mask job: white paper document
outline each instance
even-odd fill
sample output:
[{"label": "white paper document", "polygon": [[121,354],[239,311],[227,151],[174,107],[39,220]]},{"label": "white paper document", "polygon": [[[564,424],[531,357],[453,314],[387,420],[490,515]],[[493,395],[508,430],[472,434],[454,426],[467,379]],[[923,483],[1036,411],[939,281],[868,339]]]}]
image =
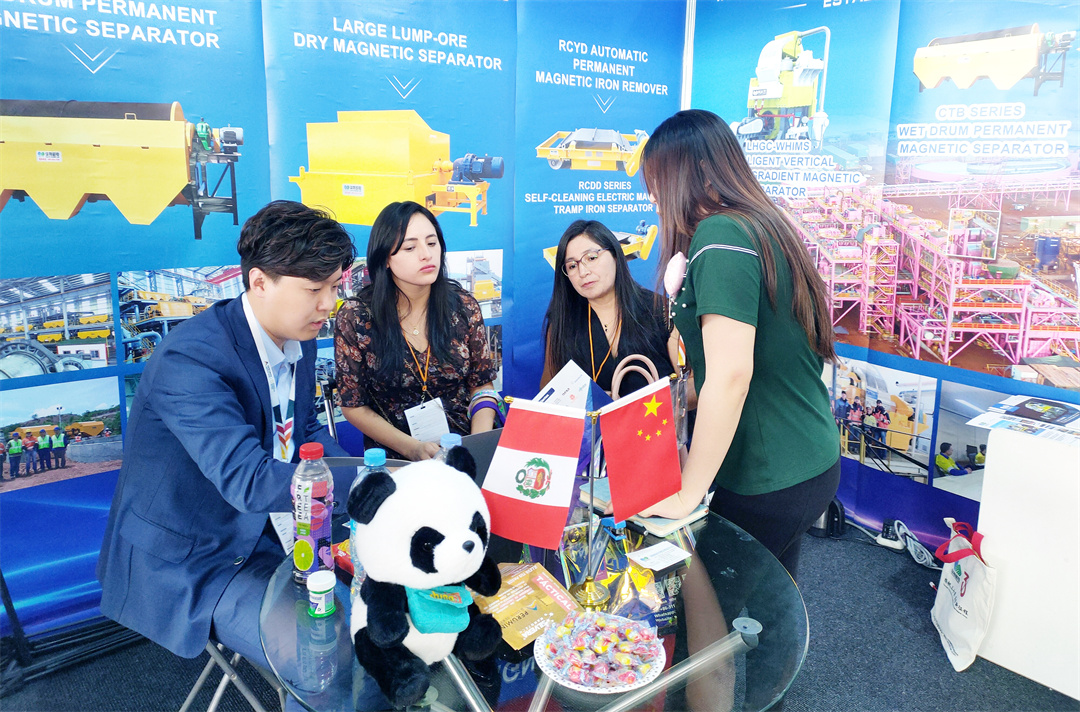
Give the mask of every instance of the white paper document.
[{"label": "white paper document", "polygon": [[569,361],[548,383],[537,396],[534,400],[548,404],[575,408],[581,410],[587,409],[589,386],[592,379],[573,361]]},{"label": "white paper document", "polygon": [[656,571],[660,571],[681,563],[693,555],[670,542],[665,541],[637,551],[627,553],[628,558],[643,567]]}]

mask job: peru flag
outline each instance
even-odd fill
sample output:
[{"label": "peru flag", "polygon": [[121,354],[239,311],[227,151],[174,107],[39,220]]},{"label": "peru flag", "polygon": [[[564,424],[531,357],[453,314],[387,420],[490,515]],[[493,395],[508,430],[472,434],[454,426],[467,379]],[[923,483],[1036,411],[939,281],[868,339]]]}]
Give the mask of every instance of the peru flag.
[{"label": "peru flag", "polygon": [[624,520],[681,490],[681,472],[671,391],[668,378],[661,379],[600,409],[599,419],[607,468],[614,518]]},{"label": "peru flag", "polygon": [[511,540],[550,549],[557,549],[573,497],[577,460],[584,429],[584,415],[580,410],[544,404],[516,398],[510,405],[505,425],[482,488],[491,516],[492,533]]}]

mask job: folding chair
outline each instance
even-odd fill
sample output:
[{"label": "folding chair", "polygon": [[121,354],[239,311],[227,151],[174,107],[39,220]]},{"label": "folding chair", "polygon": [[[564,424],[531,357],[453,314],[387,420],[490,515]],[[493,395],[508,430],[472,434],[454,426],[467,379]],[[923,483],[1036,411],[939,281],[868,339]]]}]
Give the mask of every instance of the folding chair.
[{"label": "folding chair", "polygon": [[[211,641],[205,646],[210,658],[188,695],[179,712],[188,712],[195,699],[201,691],[216,667],[220,668],[224,673],[210,702],[206,712],[215,712],[231,680],[255,712],[267,712],[248,685],[242,680],[236,670],[236,665],[244,658],[238,653],[233,653],[231,661],[225,658],[224,646]],[[269,672],[256,665],[252,665],[277,693],[281,711],[284,712],[287,693],[278,680]]]}]

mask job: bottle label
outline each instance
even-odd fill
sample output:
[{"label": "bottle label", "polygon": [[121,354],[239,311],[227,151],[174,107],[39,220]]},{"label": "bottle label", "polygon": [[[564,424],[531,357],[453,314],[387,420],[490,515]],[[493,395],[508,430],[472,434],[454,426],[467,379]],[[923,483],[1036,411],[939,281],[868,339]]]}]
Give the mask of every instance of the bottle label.
[{"label": "bottle label", "polygon": [[294,512],[295,530],[293,556],[294,564],[294,578],[301,583],[310,573],[321,569],[334,571],[331,541],[333,503],[333,489],[332,480],[297,483],[294,488]]},{"label": "bottle label", "polygon": [[313,489],[311,482],[297,484],[294,505],[294,517],[296,525],[297,534],[301,536],[310,536],[312,500]]}]

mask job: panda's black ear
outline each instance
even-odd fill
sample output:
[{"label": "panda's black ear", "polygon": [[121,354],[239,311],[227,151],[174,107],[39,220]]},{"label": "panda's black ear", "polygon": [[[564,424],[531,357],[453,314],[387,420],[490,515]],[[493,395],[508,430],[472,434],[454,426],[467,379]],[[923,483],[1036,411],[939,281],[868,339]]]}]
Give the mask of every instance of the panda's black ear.
[{"label": "panda's black ear", "polygon": [[455,446],[447,454],[446,464],[468,475],[474,480],[476,479],[477,469],[476,463],[471,453],[464,446]]},{"label": "panda's black ear", "polygon": [[360,483],[350,491],[347,502],[346,509],[350,517],[357,522],[365,525],[370,523],[383,502],[396,491],[396,484],[388,473],[375,471],[368,473]]}]

